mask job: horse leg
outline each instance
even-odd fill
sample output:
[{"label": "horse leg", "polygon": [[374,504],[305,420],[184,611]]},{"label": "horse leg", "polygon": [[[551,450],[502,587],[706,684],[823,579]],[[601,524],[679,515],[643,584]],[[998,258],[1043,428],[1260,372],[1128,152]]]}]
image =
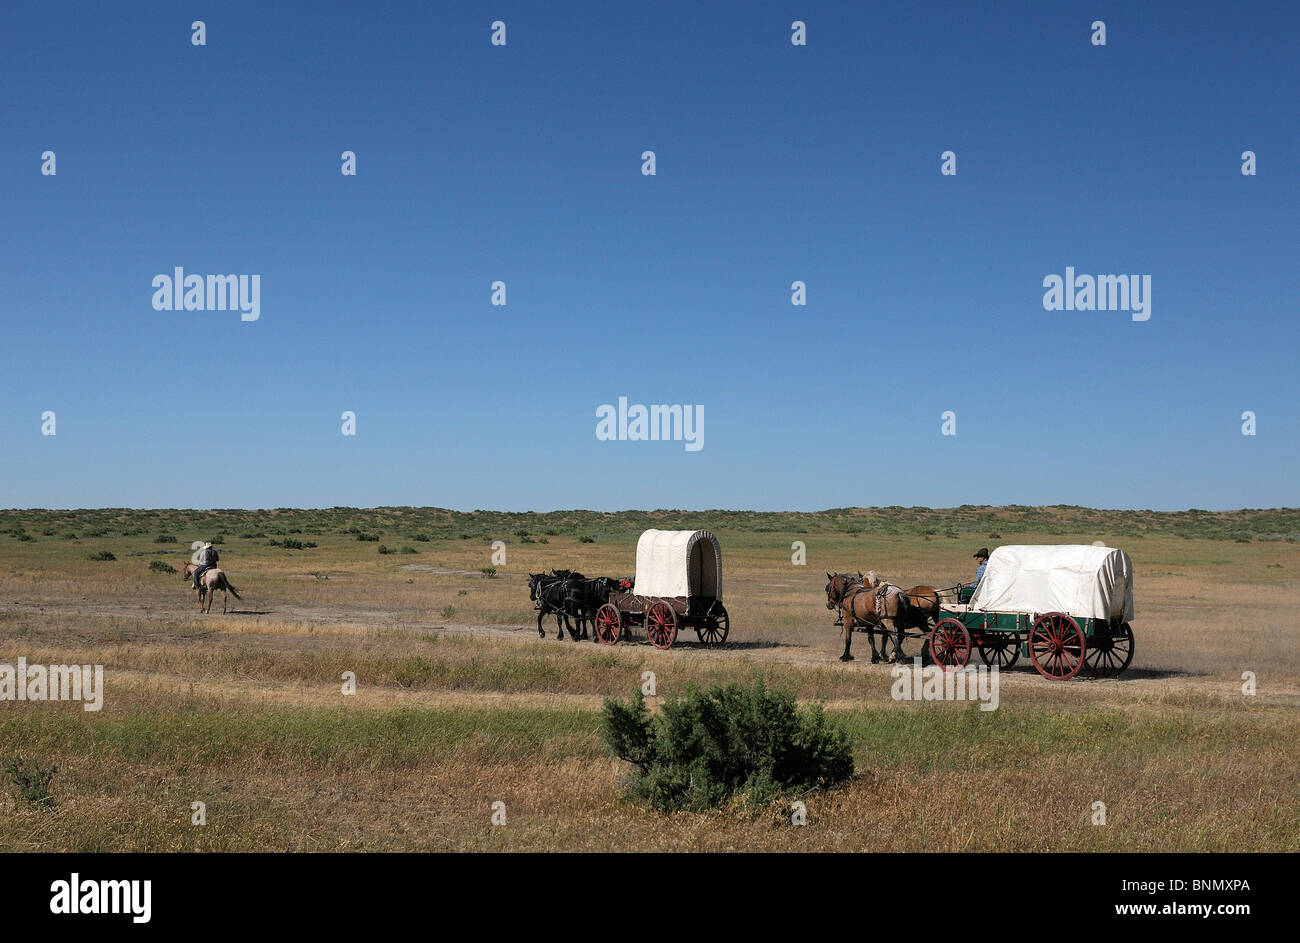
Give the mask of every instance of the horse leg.
[{"label": "horse leg", "polygon": [[228,591],[223,587],[223,615],[227,613],[227,609]]},{"label": "horse leg", "polygon": [[[881,635],[882,631],[882,625],[878,619],[869,624],[867,629],[870,641],[872,652],[871,663],[876,664],[884,660],[886,646],[885,641],[885,636]],[[881,636],[880,640],[879,651],[877,649],[877,635]]]},{"label": "horse leg", "polygon": [[545,612],[543,608],[539,607],[537,618],[537,628],[539,633],[539,637],[544,638],[545,634],[542,622]]},{"label": "horse leg", "polygon": [[844,649],[840,659],[842,661],[852,661],[854,659],[851,653],[851,648],[853,625],[853,617],[849,608],[846,606],[841,608],[842,633],[844,640]]},{"label": "horse leg", "polygon": [[[886,659],[888,663],[896,663],[900,661],[902,631],[901,622],[898,617],[882,619],[882,653],[892,645],[892,649]],[[893,638],[896,631],[897,639]]]}]

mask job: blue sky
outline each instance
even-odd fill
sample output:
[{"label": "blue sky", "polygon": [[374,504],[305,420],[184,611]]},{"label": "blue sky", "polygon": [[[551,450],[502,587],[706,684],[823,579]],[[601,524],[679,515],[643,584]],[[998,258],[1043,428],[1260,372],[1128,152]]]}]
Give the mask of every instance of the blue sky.
[{"label": "blue sky", "polygon": [[[0,31],[0,320],[0,507],[257,507],[403,504],[514,510],[668,508],[814,509],[849,505],[1066,504],[1153,509],[1295,506],[1299,438],[1297,366],[1297,4],[1009,3],[830,4],[801,1],[704,4],[259,4],[8,5]],[[151,279],[177,266],[198,274],[260,274],[261,318],[248,324],[231,312],[153,310]],[[704,448],[688,453],[680,442],[598,442],[595,409],[622,395],[634,403],[704,405]],[[1126,312],[1044,311],[1042,279],[1069,266],[1081,273],[1151,275],[1152,318],[1136,324]],[[1241,151],[1257,152],[1258,176],[1241,175]],[[940,153],[956,151],[958,175],[940,175]],[[491,282],[506,281],[508,305],[490,305]],[[807,306],[790,305],[792,281],[807,282]],[[206,21],[207,46],[190,45],[193,19]],[[1107,46],[1090,44],[1092,20],[1106,21]],[[341,151],[357,153],[357,176],[340,174]],[[507,46],[489,44],[494,19],[506,21]],[[807,46],[790,45],[794,19],[807,22]],[[357,436],[340,435],[342,411],[357,413]],[[944,410],[957,413],[957,436],[939,434]],[[40,174],[42,151],[56,152],[57,176]],[[642,176],[640,154],[654,149],[658,174]],[[57,436],[41,436],[43,411],[57,413]],[[1243,411],[1257,413],[1258,435],[1241,435]]]}]

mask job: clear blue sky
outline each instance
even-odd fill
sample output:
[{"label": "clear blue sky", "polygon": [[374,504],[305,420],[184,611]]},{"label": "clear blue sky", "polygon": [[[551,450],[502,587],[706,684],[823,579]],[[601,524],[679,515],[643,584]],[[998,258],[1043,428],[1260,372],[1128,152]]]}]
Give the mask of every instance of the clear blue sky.
[{"label": "clear blue sky", "polygon": [[[1297,505],[1298,301],[1297,3],[745,3],[292,4],[258,3],[7,4],[0,27],[0,327],[0,506],[256,507],[403,504],[515,510],[669,508],[815,509],[843,505],[1069,504],[1160,509]],[[1042,279],[1069,266],[1088,274],[1151,274],[1152,319],[1135,324],[1125,312],[1045,312]],[[179,265],[191,273],[261,274],[261,315],[153,310],[151,279]],[[596,441],[596,407],[624,395],[633,403],[703,404],[706,444]],[[940,152],[957,152],[958,176],[940,176]],[[206,20],[207,47],[190,45],[191,20]],[[490,306],[490,283],[507,282],[508,306]],[[791,281],[808,283],[807,307],[790,305]],[[793,19],[807,21],[808,46],[790,45]],[[489,44],[492,20],[507,22],[507,46]],[[358,176],[339,174],[344,149],[357,152]],[[343,410],[357,412],[357,437],[339,434]],[[1107,46],[1090,45],[1092,20],[1106,20]],[[56,151],[57,177],[40,175],[42,151]],[[641,176],[644,149],[657,152],[657,177]],[[56,411],[57,436],[40,435],[42,411]],[[1258,435],[1240,435],[1242,411],[1257,413]],[[1245,149],[1258,153],[1258,176],[1240,174]],[[939,435],[944,410],[957,413],[957,436]]]}]

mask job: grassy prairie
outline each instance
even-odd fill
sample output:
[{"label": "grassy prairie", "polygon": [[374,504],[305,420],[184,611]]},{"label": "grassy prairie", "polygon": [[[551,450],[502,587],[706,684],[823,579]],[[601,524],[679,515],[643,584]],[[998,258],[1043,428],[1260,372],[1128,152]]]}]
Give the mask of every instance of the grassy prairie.
[{"label": "grassy prairie", "polygon": [[[3,782],[0,847],[9,850],[1300,850],[1300,649],[1297,632],[1300,513],[1290,510],[1166,514],[1063,508],[843,509],[818,514],[562,512],[518,515],[395,508],[369,511],[0,511],[0,662],[104,664],[104,710],[86,713],[78,704],[0,702],[0,761],[15,755],[61,767],[53,782],[54,811],[32,808]],[[1130,552],[1137,572],[1137,656],[1125,680],[1051,683],[1020,666],[1003,678],[1000,709],[984,713],[967,703],[895,703],[888,667],[835,661],[840,646],[824,604],[824,569],[875,568],[901,583],[967,580],[975,547],[1011,543],[1088,543],[1099,539]],[[809,825],[794,829],[784,807],[661,816],[619,800],[620,765],[607,756],[597,737],[601,699],[632,691],[653,670],[661,694],[758,675],[826,706],[854,735],[858,774],[848,787],[808,800]],[[610,648],[537,635],[525,584],[527,571],[568,565],[591,574],[628,574],[644,526],[710,527],[722,541],[733,639],[723,651],[700,650],[688,634],[668,653],[635,642]],[[155,561],[179,568],[199,539],[217,539],[223,566],[243,596],[228,615],[201,616],[178,576],[150,569]],[[506,541],[506,560],[485,576],[496,540]],[[1088,824],[1095,801],[1106,803],[1108,825]],[[207,825],[189,824],[194,801],[206,803]],[[1258,695],[1241,695],[1244,671],[1256,673]],[[792,542],[806,543],[807,566],[792,565]],[[357,674],[356,696],[340,693],[343,672]],[[497,800],[506,803],[507,825],[489,824]]]}]

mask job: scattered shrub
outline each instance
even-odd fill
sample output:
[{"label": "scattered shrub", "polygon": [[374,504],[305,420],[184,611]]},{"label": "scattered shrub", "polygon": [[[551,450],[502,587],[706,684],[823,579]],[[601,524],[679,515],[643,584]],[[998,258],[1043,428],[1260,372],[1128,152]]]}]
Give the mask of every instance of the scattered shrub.
[{"label": "scattered shrub", "polygon": [[660,712],[651,718],[639,690],[628,703],[614,698],[606,699],[600,735],[615,755],[637,767],[628,793],[662,811],[689,809],[699,811],[722,805],[736,797],[748,805],[761,805],[783,795],[830,787],[848,779],[855,770],[848,733],[827,719],[817,704],[800,711],[791,692],[767,689],[761,676],[752,687],[714,686],[705,691],[691,690],[683,697],[666,700]]},{"label": "scattered shrub", "polygon": [[46,768],[35,762],[29,764],[19,755],[6,762],[4,769],[13,784],[17,787],[20,797],[38,808],[45,810],[53,809],[56,804],[50,789],[51,781],[60,768],[56,765]]},{"label": "scattered shrub", "polygon": [[396,552],[395,550],[386,546],[387,545],[380,544],[377,549],[379,554],[383,555],[387,555],[392,554]]},{"label": "scattered shrub", "polygon": [[581,543],[592,543],[596,542],[595,536],[581,536],[579,539]]},{"label": "scattered shrub", "polygon": [[314,548],[318,545],[314,542],[308,541],[302,541],[295,538],[285,537],[282,541],[278,541],[273,538],[268,541],[268,546],[277,546],[291,550],[301,550]]},{"label": "scattered shrub", "polygon": [[111,551],[103,550],[96,553],[88,554],[88,559],[95,561],[113,561],[117,559]]},{"label": "scattered shrub", "polygon": [[177,543],[177,539],[174,535],[168,534],[160,534],[154,538],[154,543],[159,544],[170,544]]},{"label": "scattered shrub", "polygon": [[483,566],[480,570],[486,578],[492,579],[497,577],[497,571],[495,567],[491,566]]},{"label": "scattered shrub", "polygon": [[378,542],[380,536],[363,532],[356,533],[356,540],[363,542]]},{"label": "scattered shrub", "polygon": [[449,604],[443,608],[442,615],[444,619],[451,619],[456,613],[455,607]]},{"label": "scattered shrub", "polygon": [[162,560],[154,560],[150,562],[150,571],[158,573],[169,574],[174,574],[178,572],[174,567]]},{"label": "scattered shrub", "polygon": [[407,546],[403,546],[400,552],[403,554],[417,554],[420,552],[413,547]]}]

